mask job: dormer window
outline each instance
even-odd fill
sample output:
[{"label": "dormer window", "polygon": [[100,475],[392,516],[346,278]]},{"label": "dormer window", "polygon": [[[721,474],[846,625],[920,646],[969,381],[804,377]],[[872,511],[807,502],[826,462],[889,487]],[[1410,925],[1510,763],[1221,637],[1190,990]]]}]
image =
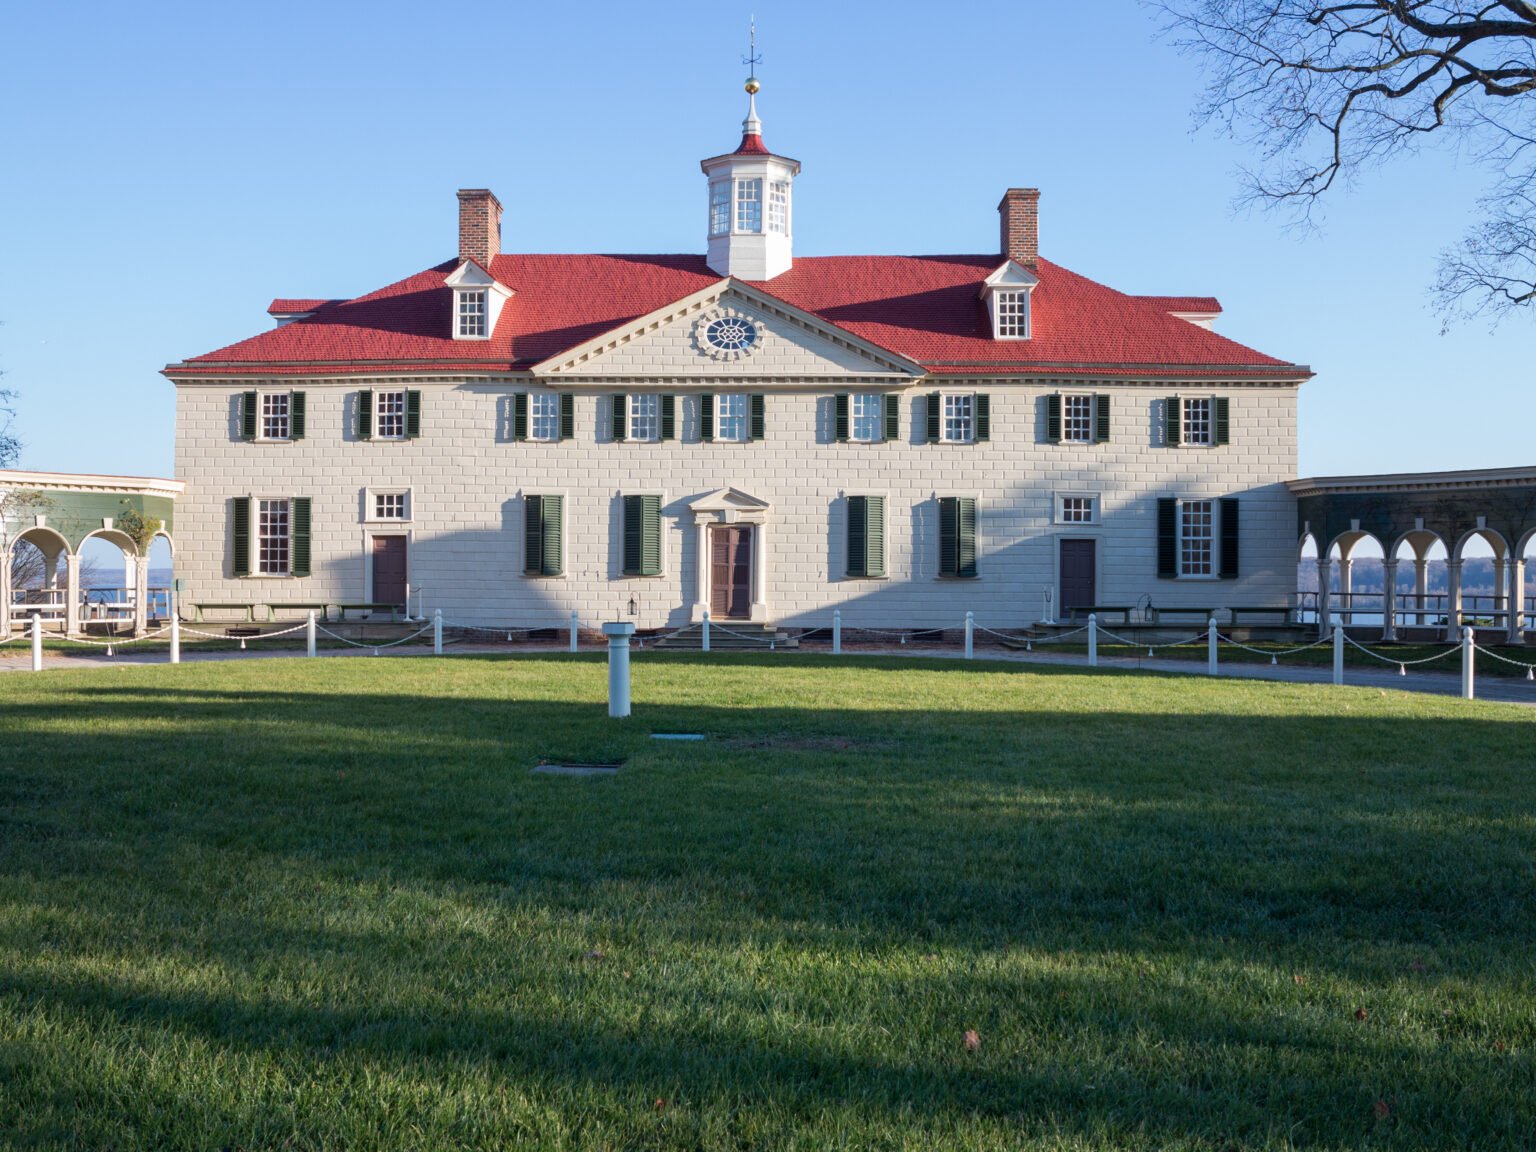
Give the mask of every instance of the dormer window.
[{"label": "dormer window", "polygon": [[483,289],[476,290],[462,290],[457,293],[457,336],[462,339],[475,338],[484,338],[488,335],[487,326],[487,292]]},{"label": "dormer window", "polygon": [[1031,305],[1032,293],[1038,282],[1035,275],[1017,262],[1009,260],[983,281],[981,294],[988,304],[994,340],[1025,340],[1031,337]]},{"label": "dormer window", "polygon": [[996,337],[1000,339],[1022,339],[1028,337],[1028,294],[1023,291],[1003,291],[997,293],[995,306],[996,312]]}]

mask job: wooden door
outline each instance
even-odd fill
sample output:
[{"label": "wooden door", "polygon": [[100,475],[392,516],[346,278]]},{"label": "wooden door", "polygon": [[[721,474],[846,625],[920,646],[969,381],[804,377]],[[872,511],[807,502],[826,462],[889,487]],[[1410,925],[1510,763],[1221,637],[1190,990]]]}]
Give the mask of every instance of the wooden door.
[{"label": "wooden door", "polygon": [[407,538],[399,535],[382,535],[372,537],[372,602],[404,606],[406,598],[407,566]]},{"label": "wooden door", "polygon": [[1070,620],[1072,608],[1085,608],[1096,604],[1096,540],[1060,540],[1060,606],[1058,619]]},{"label": "wooden door", "polygon": [[751,606],[751,567],[753,540],[752,526],[721,526],[711,530],[711,614],[713,618],[732,619],[749,619]]}]

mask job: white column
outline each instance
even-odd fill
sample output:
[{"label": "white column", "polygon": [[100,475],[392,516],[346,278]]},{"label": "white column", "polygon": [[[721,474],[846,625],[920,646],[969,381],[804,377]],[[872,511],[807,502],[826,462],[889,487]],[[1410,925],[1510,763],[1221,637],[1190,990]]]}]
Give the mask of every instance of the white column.
[{"label": "white column", "polygon": [[1317,605],[1319,636],[1327,636],[1331,612],[1331,560],[1326,556],[1320,556],[1317,561],[1317,580],[1318,586]]},{"label": "white column", "polygon": [[694,622],[700,622],[709,605],[709,592],[710,570],[709,541],[710,521],[701,515],[696,518],[696,547],[697,565],[696,594],[691,616]]},{"label": "white column", "polygon": [[1522,624],[1522,617],[1526,592],[1524,576],[1525,572],[1523,561],[1518,557],[1511,555],[1505,559],[1505,586],[1509,611],[1507,644],[1520,645],[1524,643],[1524,628]]},{"label": "white column", "polygon": [[79,632],[80,620],[79,558],[78,553],[71,553],[66,558],[65,625],[65,634],[72,636]]},{"label": "white column", "polygon": [[0,637],[9,637],[11,630],[11,605],[13,597],[10,574],[10,548],[14,548],[14,541],[0,539]]},{"label": "white column", "polygon": [[134,635],[143,635],[148,629],[148,556],[137,556],[132,558],[135,591],[134,628]]},{"label": "white column", "polygon": [[1383,611],[1384,615],[1382,636],[1383,642],[1391,642],[1396,640],[1396,626],[1395,619],[1397,604],[1396,584],[1398,561],[1394,558],[1383,560]]},{"label": "white column", "polygon": [[1415,618],[1415,624],[1420,627],[1424,626],[1425,622],[1424,608],[1428,585],[1427,564],[1427,556],[1421,552],[1416,552],[1414,562],[1415,605],[1419,611]]},{"label": "white column", "polygon": [[1341,551],[1339,563],[1339,602],[1341,615],[1346,625],[1353,620],[1351,611],[1353,607],[1352,598],[1352,561],[1348,551]]},{"label": "white column", "polygon": [[625,718],[631,715],[630,670],[630,639],[635,630],[635,625],[628,622],[615,622],[602,624],[602,630],[609,640],[609,717],[614,718]]},{"label": "white column", "polygon": [[756,622],[766,622],[768,618],[768,606],[766,594],[767,576],[767,542],[766,523],[753,524],[752,590],[751,619]]},{"label": "white column", "polygon": [[1458,560],[1448,560],[1447,567],[1448,578],[1447,619],[1445,629],[1445,639],[1449,642],[1454,642],[1461,637],[1461,626],[1459,622],[1461,607],[1461,574],[1462,562]]}]

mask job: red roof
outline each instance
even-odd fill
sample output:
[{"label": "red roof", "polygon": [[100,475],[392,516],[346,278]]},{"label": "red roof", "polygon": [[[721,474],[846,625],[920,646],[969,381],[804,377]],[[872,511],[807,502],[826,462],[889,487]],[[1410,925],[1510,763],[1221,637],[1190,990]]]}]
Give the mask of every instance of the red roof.
[{"label": "red roof", "polygon": [[1220,313],[1222,309],[1220,303],[1215,297],[1199,296],[1142,295],[1135,298],[1155,304],[1168,311],[1178,313]]},{"label": "red roof", "polygon": [[752,133],[745,133],[734,155],[773,155],[766,147],[760,134]]},{"label": "red roof", "polygon": [[268,307],[267,312],[271,315],[293,315],[313,312],[324,305],[342,302],[337,300],[328,298],[275,298]]},{"label": "red roof", "polygon": [[[1296,378],[1304,370],[1169,315],[1169,301],[1216,303],[1205,297],[1142,297],[1123,294],[1042,259],[1031,305],[1031,340],[994,341],[980,284],[1003,260],[994,255],[801,257],[789,272],[751,286],[940,374],[1008,374]],[[327,303],[313,315],[166,369],[168,376],[354,374],[435,371],[496,372],[528,368],[720,281],[700,255],[499,255],[489,271],[512,291],[490,341],[451,340],[452,292],[443,283],[458,261],[437,266],[354,300]]]}]

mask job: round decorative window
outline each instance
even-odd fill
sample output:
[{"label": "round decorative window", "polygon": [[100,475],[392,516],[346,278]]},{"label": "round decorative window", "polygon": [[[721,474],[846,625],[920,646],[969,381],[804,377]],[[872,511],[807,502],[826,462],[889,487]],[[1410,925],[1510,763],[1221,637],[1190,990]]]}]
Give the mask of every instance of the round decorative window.
[{"label": "round decorative window", "polygon": [[754,351],[760,340],[760,329],[756,320],[729,309],[716,309],[699,318],[694,329],[695,339],[699,350],[716,359],[727,360],[738,359]]}]

